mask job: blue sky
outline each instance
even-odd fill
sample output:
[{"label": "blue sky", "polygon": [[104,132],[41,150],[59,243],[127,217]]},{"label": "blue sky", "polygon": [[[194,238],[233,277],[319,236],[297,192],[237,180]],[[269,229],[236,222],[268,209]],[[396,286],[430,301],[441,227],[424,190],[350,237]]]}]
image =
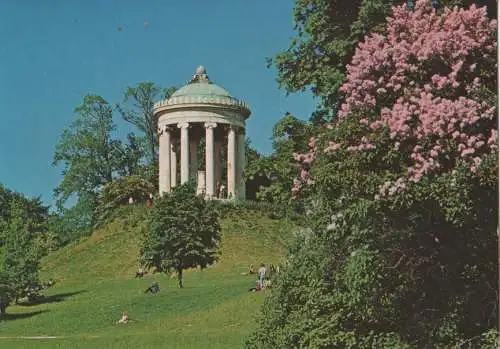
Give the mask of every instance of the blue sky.
[{"label": "blue sky", "polygon": [[[271,149],[270,137],[272,127],[286,111],[304,119],[308,118],[316,105],[309,93],[295,94],[287,97],[277,86],[275,70],[266,68],[265,58],[287,48],[292,36],[292,11],[294,1],[193,0],[177,1],[155,0],[142,1],[119,0],[50,0],[0,0],[0,183],[29,196],[40,196],[47,205],[53,203],[52,190],[61,180],[61,169],[51,166],[55,146],[61,133],[75,117],[73,110],[87,93],[99,94],[111,102],[121,101],[125,88],[143,81],[151,81],[161,86],[182,85],[191,77],[197,66],[204,65],[211,80],[225,88],[235,97],[246,100],[250,105],[253,113],[247,124],[247,133],[258,150],[267,154]],[[116,120],[121,134],[125,134],[129,128],[117,116]]]}]

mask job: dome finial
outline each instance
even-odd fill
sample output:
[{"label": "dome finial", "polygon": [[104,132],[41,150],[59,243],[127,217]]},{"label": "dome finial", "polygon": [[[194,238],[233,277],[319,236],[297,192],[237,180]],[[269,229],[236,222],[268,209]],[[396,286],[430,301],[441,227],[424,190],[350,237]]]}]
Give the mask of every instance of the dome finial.
[{"label": "dome finial", "polygon": [[196,70],[194,75],[191,80],[190,83],[210,83],[210,81],[207,74],[206,75],[206,70],[201,64]]}]

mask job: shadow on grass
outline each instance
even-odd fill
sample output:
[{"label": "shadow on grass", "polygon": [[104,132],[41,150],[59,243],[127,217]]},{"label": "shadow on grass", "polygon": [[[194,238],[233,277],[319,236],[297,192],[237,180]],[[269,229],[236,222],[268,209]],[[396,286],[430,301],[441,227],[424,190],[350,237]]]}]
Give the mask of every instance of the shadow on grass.
[{"label": "shadow on grass", "polygon": [[42,313],[48,312],[50,310],[41,310],[37,311],[24,313],[9,313],[7,312],[4,317],[0,318],[0,321],[4,320],[6,321],[10,321],[15,320],[29,318],[38,315]]},{"label": "shadow on grass", "polygon": [[22,303],[18,305],[25,306],[32,306],[44,304],[57,303],[65,300],[73,296],[87,292],[89,292],[86,290],[81,290],[81,291],[62,293],[49,296],[42,296],[39,298],[28,302]]}]

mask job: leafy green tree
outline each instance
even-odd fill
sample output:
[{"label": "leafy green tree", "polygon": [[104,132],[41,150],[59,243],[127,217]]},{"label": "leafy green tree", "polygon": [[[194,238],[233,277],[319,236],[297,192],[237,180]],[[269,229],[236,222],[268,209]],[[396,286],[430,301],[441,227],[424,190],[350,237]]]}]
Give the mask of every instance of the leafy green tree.
[{"label": "leafy green tree", "polygon": [[246,191],[246,196],[247,200],[257,200],[257,195],[261,188],[270,184],[265,169],[264,158],[268,158],[260,153],[252,146],[250,139],[247,138],[246,143],[246,163],[244,177],[245,177]]},{"label": "leafy green tree", "polygon": [[[496,90],[496,23],[488,21],[485,11],[474,8],[435,14],[427,1],[416,1],[414,12],[402,7],[395,8],[387,26],[387,36],[373,35],[359,45],[342,90],[346,95],[339,117],[313,139],[308,152],[295,156],[303,167],[294,190],[305,197],[307,205],[307,226],[311,228],[290,251],[287,265],[274,284],[272,296],[266,300],[257,329],[246,345],[251,348],[452,348],[472,338],[480,338],[498,323],[496,286],[498,279],[497,250],[498,134],[495,117],[497,109]],[[420,41],[424,46],[412,45]]]},{"label": "leafy green tree", "polygon": [[8,220],[11,216],[12,212],[11,209],[11,205],[13,201],[17,201],[23,206],[26,213],[32,220],[35,225],[39,226],[44,224],[47,220],[49,215],[48,211],[48,207],[43,205],[40,198],[41,197],[31,198],[26,197],[20,193],[11,190],[1,184],[0,185],[0,220]]},{"label": "leafy green tree", "polygon": [[11,297],[9,284],[7,275],[6,274],[3,270],[3,265],[0,264],[0,321],[5,318],[6,312],[6,310],[10,302]]},{"label": "leafy green tree", "polygon": [[14,197],[9,203],[9,217],[5,220],[0,220],[0,320],[5,314],[5,310],[11,301],[15,301],[29,294],[29,288],[38,284],[38,275],[40,259],[47,253],[47,247],[45,243],[45,226],[38,221],[37,217],[33,215],[27,208],[26,203]]},{"label": "leafy green tree", "polygon": [[[389,13],[392,5],[398,5],[408,2],[403,0],[296,0],[293,15],[295,35],[287,49],[268,60],[268,64],[273,66],[277,69],[278,75],[277,79],[281,87],[291,93],[310,89],[315,97],[319,98],[320,104],[318,109],[311,118],[315,123],[325,123],[335,116],[340,102],[339,89],[345,80],[346,74],[346,67],[353,57],[357,43],[362,40],[365,34],[371,32],[383,32],[385,28],[385,19]],[[496,1],[490,0],[439,0],[437,2],[439,10],[447,6],[452,7],[456,5],[468,6],[473,3],[483,6],[487,5],[490,18],[496,18]]]},{"label": "leafy green tree", "polygon": [[42,203],[39,197],[29,198],[17,192],[10,190],[6,187],[0,184],[0,229],[3,231],[0,234],[0,246],[1,244],[1,237],[3,233],[7,234],[8,226],[13,219],[21,217],[26,223],[31,235],[38,240],[41,246],[45,246],[48,251],[55,247],[52,240],[53,236],[49,234],[48,221],[50,217],[49,208]]},{"label": "leafy green tree", "polygon": [[57,237],[59,246],[63,246],[79,239],[90,235],[96,222],[96,218],[94,212],[97,205],[97,199],[94,194],[83,193],[79,197],[75,204],[68,208],[64,207],[56,213],[51,216],[49,220],[50,231],[54,233]]},{"label": "leafy green tree", "polygon": [[309,140],[312,136],[313,132],[313,127],[306,121],[300,120],[288,113],[274,126],[272,139],[273,145],[273,153],[267,156],[249,156],[248,165],[246,169],[246,176],[250,183],[258,182],[259,186],[256,196],[258,200],[275,204],[276,207],[285,210],[291,208],[298,209],[297,200],[292,200],[292,178],[296,175],[298,168],[297,164],[293,160],[293,154],[302,152],[308,149]]},{"label": "leafy green tree", "polygon": [[90,196],[98,194],[101,187],[112,180],[117,175],[126,173],[127,157],[122,156],[125,152],[121,141],[113,139],[111,134],[116,127],[113,121],[113,111],[109,104],[100,96],[92,95],[86,95],[82,104],[75,109],[77,117],[70,127],[64,131],[60,140],[56,147],[54,158],[54,166],[63,164],[63,180],[55,190],[55,194],[58,199],[59,208],[73,195],[81,196],[85,194]]},{"label": "leafy green tree", "polygon": [[127,135],[127,142],[124,147],[118,148],[121,152],[120,156],[122,159],[122,169],[118,170],[121,175],[132,175],[140,173],[144,167],[141,163],[142,153],[141,148],[141,144],[143,140],[141,137],[137,136],[132,132]]},{"label": "leafy green tree", "polygon": [[220,227],[218,215],[212,203],[205,200],[200,196],[196,196],[194,186],[187,184],[174,187],[171,192],[156,200],[151,211],[149,225],[143,236],[143,240],[140,259],[144,262],[147,267],[153,267],[160,272],[176,271],[178,277],[179,287],[183,288],[183,271],[189,268],[199,267],[204,268],[216,261],[218,257],[218,249],[220,241]]},{"label": "leafy green tree", "polygon": [[5,255],[3,265],[9,278],[9,285],[13,291],[12,293],[16,301],[26,295],[26,289],[30,286],[36,284],[38,280],[39,260],[40,262],[41,252],[30,233],[28,226],[29,223],[23,222],[22,212],[16,213],[9,223],[4,246],[4,251]]},{"label": "leafy green tree", "polygon": [[127,88],[124,94],[124,99],[122,103],[116,105],[117,109],[122,116],[124,120],[135,126],[139,132],[144,135],[137,139],[141,149],[141,155],[146,158],[149,164],[154,164],[157,160],[158,143],[157,128],[157,119],[153,113],[154,103],[161,99],[169,98],[175,92],[176,88],[172,87],[163,89],[151,82],[142,82],[135,86]]}]

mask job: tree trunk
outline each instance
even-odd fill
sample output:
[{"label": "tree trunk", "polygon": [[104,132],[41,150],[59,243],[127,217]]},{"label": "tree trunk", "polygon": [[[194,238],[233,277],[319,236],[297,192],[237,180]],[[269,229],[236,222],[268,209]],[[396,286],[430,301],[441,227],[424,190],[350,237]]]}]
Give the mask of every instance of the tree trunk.
[{"label": "tree trunk", "polygon": [[179,288],[183,288],[183,271],[182,269],[178,269],[177,271],[178,279]]},{"label": "tree trunk", "polygon": [[7,305],[6,303],[2,303],[0,300],[0,321],[4,319],[6,315],[6,311]]},{"label": "tree trunk", "polygon": [[148,138],[149,138],[149,150],[151,158],[151,165],[154,165],[155,163],[156,154],[155,137],[154,133],[151,133]]}]

